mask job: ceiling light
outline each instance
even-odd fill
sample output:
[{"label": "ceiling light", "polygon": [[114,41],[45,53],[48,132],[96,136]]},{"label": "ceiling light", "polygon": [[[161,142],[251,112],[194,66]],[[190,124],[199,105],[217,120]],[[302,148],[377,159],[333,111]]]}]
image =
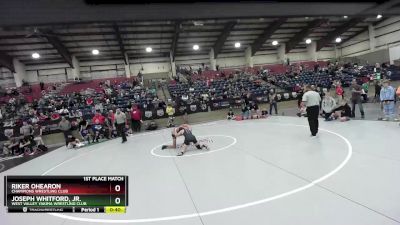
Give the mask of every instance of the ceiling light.
[{"label": "ceiling light", "polygon": [[349,17],[345,15],[345,16],[342,17],[345,19],[347,19]]},{"label": "ceiling light", "polygon": [[147,47],[146,50],[146,52],[152,52],[152,48],[151,47]]},{"label": "ceiling light", "polygon": [[376,18],[379,19],[383,18],[382,17],[381,13],[380,15],[379,13]]},{"label": "ceiling light", "polygon": [[36,59],[40,58],[40,54],[35,52],[35,53],[32,54],[32,58]]},{"label": "ceiling light", "polygon": [[193,45],[193,49],[196,50],[200,49],[199,48],[199,45],[195,44],[197,45]]},{"label": "ceiling light", "polygon": [[240,48],[241,44],[238,42],[237,42],[234,44],[235,48]]},{"label": "ceiling light", "polygon": [[99,54],[99,50],[95,49],[93,49],[92,52],[93,55],[98,55]]},{"label": "ceiling light", "polygon": [[312,40],[310,39],[306,39],[305,43],[306,41],[306,44],[311,44]]},{"label": "ceiling light", "polygon": [[272,45],[276,46],[277,44],[278,46],[278,40],[277,42],[276,40],[272,42]]},{"label": "ceiling light", "polygon": [[338,37],[335,39],[336,43],[339,43],[343,40],[339,37]]},{"label": "ceiling light", "polygon": [[310,19],[308,18],[310,17],[305,17],[306,20]]}]

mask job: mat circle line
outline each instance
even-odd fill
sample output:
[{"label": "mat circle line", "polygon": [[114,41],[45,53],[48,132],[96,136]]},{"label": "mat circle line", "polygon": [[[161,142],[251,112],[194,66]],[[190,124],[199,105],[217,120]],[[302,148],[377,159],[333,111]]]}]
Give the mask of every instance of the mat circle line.
[{"label": "mat circle line", "polygon": [[[292,195],[310,188],[319,183],[327,179],[335,174],[341,170],[348,162],[352,158],[353,148],[349,140],[342,136],[342,135],[332,131],[320,128],[318,129],[321,131],[326,132],[334,135],[340,138],[346,143],[348,152],[344,160],[334,169],[328,173],[319,178],[314,180],[307,184],[289,191],[273,196],[258,200],[246,203],[219,209],[196,213],[173,216],[160,217],[150,218],[130,219],[122,220],[102,219],[86,218],[71,216],[63,214],[55,213],[47,213],[50,215],[61,218],[71,220],[84,222],[101,223],[143,223],[154,222],[169,221],[199,217],[213,215],[237,210],[258,205],[282,198]],[[291,124],[285,124],[271,123],[277,125],[286,125],[291,126],[304,127],[309,128],[305,125]]]}]

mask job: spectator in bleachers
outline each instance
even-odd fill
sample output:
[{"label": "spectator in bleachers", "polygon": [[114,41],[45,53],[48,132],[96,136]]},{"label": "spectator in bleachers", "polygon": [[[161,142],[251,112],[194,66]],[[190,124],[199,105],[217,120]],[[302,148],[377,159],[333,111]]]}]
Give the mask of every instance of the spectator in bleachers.
[{"label": "spectator in bleachers", "polygon": [[101,111],[96,111],[96,113],[92,119],[92,122],[95,124],[100,124],[100,125],[104,124],[105,120],[105,117],[99,112]]},{"label": "spectator in bleachers", "polygon": [[95,105],[94,109],[97,111],[101,111],[99,112],[103,113],[104,107],[103,108],[103,103],[100,101],[98,101]]}]

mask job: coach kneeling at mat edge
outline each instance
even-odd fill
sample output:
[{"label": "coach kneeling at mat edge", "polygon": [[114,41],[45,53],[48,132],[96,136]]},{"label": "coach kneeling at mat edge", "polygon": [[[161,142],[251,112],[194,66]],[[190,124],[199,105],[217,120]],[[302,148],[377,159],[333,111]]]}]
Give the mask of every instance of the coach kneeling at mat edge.
[{"label": "coach kneeling at mat edge", "polygon": [[310,129],[312,138],[313,137],[315,137],[318,132],[319,122],[318,123],[319,111],[319,107],[321,100],[320,94],[312,90],[310,85],[306,85],[304,89],[305,89],[306,92],[304,94],[302,98],[302,105],[304,105],[307,107],[306,110]]}]

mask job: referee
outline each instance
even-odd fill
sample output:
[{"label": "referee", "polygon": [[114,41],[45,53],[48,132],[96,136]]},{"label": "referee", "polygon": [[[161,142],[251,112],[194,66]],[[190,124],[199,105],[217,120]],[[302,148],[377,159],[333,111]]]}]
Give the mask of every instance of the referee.
[{"label": "referee", "polygon": [[306,110],[310,129],[312,138],[313,137],[315,137],[318,132],[319,122],[318,123],[319,111],[319,107],[321,100],[320,94],[314,91],[313,91],[310,85],[306,85],[304,89],[305,89],[305,92],[302,98],[302,105],[307,107]]},{"label": "referee", "polygon": [[127,140],[125,130],[125,126],[127,122],[126,121],[126,117],[125,113],[121,112],[121,110],[119,109],[116,110],[115,119],[116,127],[119,135],[122,137],[122,143],[126,142]]}]

